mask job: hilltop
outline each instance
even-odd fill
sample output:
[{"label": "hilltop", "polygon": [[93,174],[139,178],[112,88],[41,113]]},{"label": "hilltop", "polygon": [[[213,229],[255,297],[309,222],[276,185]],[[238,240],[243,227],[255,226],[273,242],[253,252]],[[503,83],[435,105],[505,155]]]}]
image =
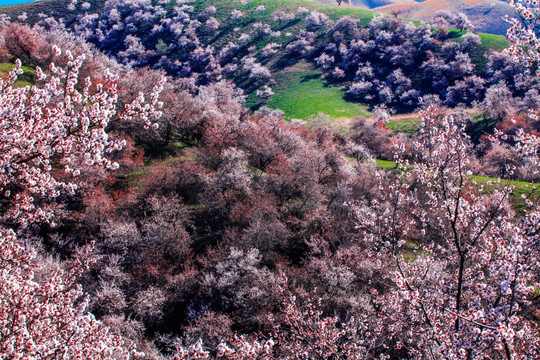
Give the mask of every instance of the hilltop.
[{"label": "hilltop", "polygon": [[[455,13],[462,12],[466,14],[474,25],[477,31],[501,35],[505,35],[509,25],[502,19],[504,15],[515,16],[515,10],[503,0],[427,0],[423,1],[409,0],[349,0],[347,5],[345,0],[341,5],[356,6],[363,9],[367,9],[421,21],[432,21],[435,13],[440,10],[447,10]],[[335,0],[315,0],[317,1],[330,4],[335,3]]]}]

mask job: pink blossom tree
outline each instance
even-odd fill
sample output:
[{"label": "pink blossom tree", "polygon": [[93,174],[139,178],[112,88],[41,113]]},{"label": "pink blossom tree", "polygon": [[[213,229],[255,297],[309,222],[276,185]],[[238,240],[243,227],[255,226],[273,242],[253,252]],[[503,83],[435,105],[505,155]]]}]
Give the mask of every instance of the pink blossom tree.
[{"label": "pink blossom tree", "polygon": [[[530,229],[538,226],[537,210],[532,209],[523,220],[517,219],[507,203],[507,197],[513,188],[507,184],[487,195],[482,195],[481,185],[476,183],[472,175],[474,168],[469,141],[462,128],[449,117],[438,120],[429,108],[423,115],[421,127],[423,136],[413,144],[414,163],[407,161],[403,147],[399,147],[396,156],[398,167],[404,171],[401,178],[387,185],[382,184],[382,206],[373,207],[375,213],[366,220],[381,258],[385,254],[394,260],[395,289],[380,295],[380,306],[387,309],[389,331],[395,338],[397,348],[405,348],[417,358],[442,358],[447,359],[470,358],[480,359],[489,358],[537,358],[540,353],[540,344],[536,335],[539,327],[530,318],[532,292],[537,281],[538,266],[534,260],[536,234]],[[404,246],[410,241],[416,241],[417,253],[406,262],[403,256]],[[529,157],[537,157],[537,149],[528,145]]]},{"label": "pink blossom tree", "polygon": [[376,355],[380,351],[379,347],[383,342],[381,319],[371,318],[367,314],[363,314],[356,318],[352,317],[347,321],[343,323],[335,316],[325,316],[323,312],[321,302],[309,299],[301,301],[289,291],[286,276],[282,273],[278,290],[284,301],[281,314],[270,314],[269,317],[273,324],[274,329],[269,340],[251,339],[236,335],[228,341],[220,343],[215,349],[205,348],[202,339],[190,345],[181,346],[178,342],[174,345],[176,349],[175,360],[205,359],[222,359],[241,360],[254,359],[269,360],[273,359],[292,360],[315,359],[388,359],[385,355]]},{"label": "pink blossom tree", "polygon": [[[84,56],[75,57],[67,50],[68,63],[65,69],[51,63],[49,69],[51,74],[48,80],[46,74],[37,66],[36,76],[41,85],[18,88],[13,87],[18,75],[23,73],[20,61],[16,61],[16,66],[9,74],[7,81],[0,81],[0,106],[3,110],[0,116],[0,163],[2,167],[0,173],[0,192],[4,198],[9,210],[0,214],[5,222],[17,222],[24,226],[30,222],[47,219],[52,215],[50,207],[37,204],[40,198],[55,198],[63,191],[74,192],[77,187],[75,183],[53,176],[53,163],[61,164],[65,175],[76,177],[86,168],[93,166],[116,169],[118,164],[108,159],[107,154],[120,149],[126,143],[122,140],[112,140],[105,130],[111,120],[116,114],[117,93],[116,82],[117,76],[108,71],[103,75],[105,82],[94,85],[90,78],[86,78],[83,84],[79,84],[79,70],[84,60]],[[146,127],[152,125],[151,118],[160,116],[158,97],[163,84],[159,83],[155,88],[150,103],[146,103],[142,92],[132,103],[127,105],[124,113],[119,115],[124,118],[137,116]],[[57,57],[62,53],[56,48]]]},{"label": "pink blossom tree", "polygon": [[215,350],[205,348],[202,339],[194,344],[183,346],[175,342],[175,354],[172,360],[184,360],[207,359],[217,358],[218,359],[241,360],[257,359],[264,360],[276,359],[272,356],[274,340],[259,341],[255,340],[251,341],[241,336],[237,336],[229,343],[221,342]]},{"label": "pink blossom tree", "polygon": [[[54,207],[48,204],[63,191],[74,192],[78,186],[68,178],[77,176],[91,166],[113,169],[119,167],[106,156],[113,151],[120,149],[126,142],[110,139],[105,129],[116,114],[115,106],[117,101],[116,76],[109,71],[104,74],[104,83],[93,84],[89,77],[80,85],[78,75],[85,56],[75,58],[66,50],[67,68],[61,68],[51,62],[48,76],[38,67],[36,73],[38,85],[21,88],[12,87],[18,75],[22,73],[21,62],[17,59],[15,67],[9,74],[7,81],[0,81],[0,193],[2,205],[0,233],[0,357],[12,359],[23,358],[117,359],[128,358],[132,355],[120,337],[111,333],[87,311],[89,302],[75,281],[87,264],[79,263],[72,271],[55,270],[36,275],[40,267],[37,255],[25,240],[16,236],[15,230],[39,221],[51,221]],[[159,83],[154,89],[150,103],[145,103],[142,93],[134,102],[127,105],[122,117],[139,117],[146,126],[152,125],[151,119],[160,114],[158,97],[163,84]],[[54,47],[57,57],[61,55],[60,48]]]},{"label": "pink blossom tree", "polygon": [[78,359],[128,359],[133,353],[119,336],[113,334],[87,311],[89,303],[88,297],[84,297],[81,287],[75,283],[83,264],[70,272],[58,271],[45,275],[43,280],[37,279],[36,272],[40,270],[39,259],[34,251],[25,249],[21,240],[16,237],[14,231],[0,228],[0,357],[4,359],[59,359],[63,358]]},{"label": "pink blossom tree", "polygon": [[507,32],[506,37],[510,44],[506,52],[512,55],[514,61],[521,63],[527,68],[532,67],[537,72],[536,75],[540,74],[538,68],[540,57],[540,44],[538,40],[539,31],[538,26],[538,22],[540,18],[540,9],[536,1],[526,0],[509,0],[508,3],[517,11],[518,19],[505,16],[505,20],[511,25]]},{"label": "pink blossom tree", "polygon": [[[284,299],[283,316],[281,322],[278,317],[270,316],[274,323],[274,329],[273,337],[276,341],[276,349],[279,353],[281,358],[293,360],[310,359],[360,359],[377,358],[372,352],[382,344],[383,338],[379,319],[371,318],[366,314],[358,314],[358,318],[351,317],[348,321],[342,323],[337,316],[324,316],[321,302],[308,299],[303,305],[287,288],[287,280],[282,273],[279,290]],[[384,355],[378,358],[384,359]]]}]

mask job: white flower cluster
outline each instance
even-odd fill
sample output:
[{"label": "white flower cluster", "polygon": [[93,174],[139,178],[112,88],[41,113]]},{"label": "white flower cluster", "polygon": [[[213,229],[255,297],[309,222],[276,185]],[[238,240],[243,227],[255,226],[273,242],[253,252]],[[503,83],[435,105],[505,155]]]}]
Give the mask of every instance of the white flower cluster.
[{"label": "white flower cluster", "polygon": [[[66,174],[77,176],[85,167],[98,166],[110,169],[117,169],[119,165],[108,158],[107,154],[120,149],[126,144],[124,140],[111,140],[105,130],[109,123],[116,115],[116,104],[118,99],[116,82],[117,76],[106,70],[104,76],[105,82],[94,85],[88,77],[81,85],[79,81],[79,71],[85,59],[84,55],[75,58],[70,51],[66,51],[67,64],[65,68],[57,66],[52,62],[49,67],[50,77],[46,76],[43,70],[38,67],[35,72],[39,85],[20,88],[13,87],[18,75],[23,73],[21,61],[17,60],[15,67],[9,74],[6,81],[0,80],[0,166],[0,192],[6,194],[13,204],[8,214],[1,214],[24,226],[39,219],[46,220],[52,213],[45,208],[36,208],[34,201],[36,196],[57,197],[62,189],[72,193],[77,189],[75,184],[58,180],[52,176],[53,160],[63,166]],[[165,79],[155,86],[149,103],[145,102],[144,96],[139,96],[133,103],[128,105],[125,113],[121,117],[139,117],[146,127],[157,126],[150,121],[162,115],[158,109],[163,105],[158,100]],[[54,53],[58,58],[62,53],[58,47],[53,47]]]}]

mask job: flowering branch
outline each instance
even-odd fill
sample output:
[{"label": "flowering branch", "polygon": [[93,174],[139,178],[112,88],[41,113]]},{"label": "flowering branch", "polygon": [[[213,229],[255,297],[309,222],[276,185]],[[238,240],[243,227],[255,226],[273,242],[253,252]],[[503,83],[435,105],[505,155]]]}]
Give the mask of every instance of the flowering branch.
[{"label": "flowering branch", "polygon": [[[85,58],[84,54],[76,58],[70,52],[66,51],[68,62],[65,69],[51,63],[49,69],[51,74],[50,78],[38,67],[36,71],[37,80],[44,83],[40,86],[13,87],[18,75],[23,73],[21,62],[17,60],[14,68],[9,74],[7,81],[0,80],[0,160],[0,194],[14,205],[8,213],[0,214],[3,218],[24,226],[31,222],[50,219],[52,212],[48,208],[36,206],[37,197],[57,197],[62,189],[72,194],[78,187],[72,182],[61,181],[52,176],[53,163],[63,164],[65,173],[77,177],[85,167],[98,166],[110,169],[118,169],[118,164],[110,160],[106,155],[125,146],[125,140],[111,140],[106,131],[109,122],[116,114],[116,104],[118,100],[116,81],[117,76],[106,70],[104,75],[105,83],[96,85],[96,90],[92,91],[92,81],[87,77],[79,90],[79,71]],[[164,78],[153,90],[150,104],[145,104],[143,96],[139,96],[128,108],[121,118],[139,116],[147,127],[153,125],[151,119],[162,115],[157,109],[162,105],[158,98],[165,82]],[[60,49],[55,47],[56,57],[61,55]]]}]

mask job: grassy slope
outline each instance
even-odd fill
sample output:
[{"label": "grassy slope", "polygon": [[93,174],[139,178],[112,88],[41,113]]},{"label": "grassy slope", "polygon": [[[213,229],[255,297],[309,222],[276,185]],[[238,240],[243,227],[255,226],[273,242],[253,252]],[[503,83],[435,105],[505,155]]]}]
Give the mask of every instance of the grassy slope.
[{"label": "grassy slope", "polygon": [[386,127],[391,130],[395,133],[412,133],[417,132],[420,124],[420,119],[415,117],[413,118],[401,119],[397,120],[393,120],[386,124]]},{"label": "grassy slope", "polygon": [[[23,87],[28,85],[32,85],[34,83],[34,79],[35,69],[26,66],[22,66],[23,74],[18,76],[17,80],[14,85],[16,87]],[[0,79],[7,79],[9,72],[16,66],[12,63],[0,63]]]},{"label": "grassy slope", "polygon": [[327,86],[321,78],[321,72],[313,68],[314,67],[306,62],[301,62],[285,69],[275,74],[275,78],[277,85],[273,87],[275,94],[268,104],[272,108],[278,108],[284,111],[288,118],[295,118],[306,119],[312,115],[317,115],[319,111],[324,113],[332,118],[349,118],[359,116],[370,116],[366,106],[343,100],[343,91],[335,87]]},{"label": "grassy slope", "polygon": [[[370,116],[366,106],[345,100],[343,96],[343,91],[335,87],[327,86],[321,76],[321,72],[315,69],[312,65],[305,62],[297,63],[298,59],[290,59],[286,55],[280,54],[264,64],[272,70],[276,84],[272,86],[275,94],[267,105],[272,108],[278,108],[284,111],[288,119],[297,118],[306,119],[310,116],[322,112],[333,118],[349,118],[359,116]],[[224,25],[221,29],[221,33],[211,40],[214,46],[219,47],[238,36],[236,28],[245,28],[258,21],[263,21],[271,25],[273,30],[282,32],[282,36],[271,41],[281,44],[283,49],[304,27],[303,21],[296,20],[280,24],[272,21],[272,13],[277,9],[294,13],[300,5],[313,10],[324,12],[334,20],[346,15],[351,16],[364,25],[370,22],[374,12],[357,9],[341,7],[303,0],[254,0],[246,6],[241,4],[239,0],[224,2],[220,0],[197,0],[193,4],[200,10],[210,5],[214,5],[217,9],[216,18]],[[234,25],[230,25],[229,15],[234,8],[245,12],[246,16],[234,22]],[[262,105],[254,95],[250,94],[246,105],[256,108]],[[253,40],[251,44],[260,49],[271,40]],[[254,9],[263,4],[266,9],[262,12],[255,12]],[[249,84],[245,84],[244,88],[249,89]]]},{"label": "grassy slope", "polygon": [[[347,7],[339,7],[333,4],[326,4],[305,0],[253,0],[246,8],[254,8],[260,5],[264,5],[267,9],[266,11],[270,14],[274,11],[279,9],[285,11],[292,12],[296,12],[296,10],[299,6],[303,6],[311,10],[317,10],[326,13],[331,19],[335,20],[346,15],[356,18],[363,24],[367,24],[371,19],[375,13],[371,11]],[[240,0],[233,0],[232,3],[236,3],[241,7]],[[218,1],[217,2],[222,3],[222,1]]]},{"label": "grassy slope", "polygon": [[[84,1],[79,1],[76,10],[72,11],[67,10],[68,5],[71,3],[71,0],[41,0],[33,2],[21,4],[4,6],[0,6],[0,13],[4,13],[16,20],[18,16],[25,12],[27,15],[27,22],[32,24],[40,20],[40,15],[41,13],[58,18],[63,18],[68,27],[81,12],[82,14],[81,6]],[[98,12],[103,6],[106,0],[84,0],[92,5],[91,6],[87,13],[93,13]]]},{"label": "grassy slope", "polygon": [[[511,180],[504,180],[483,176],[474,175],[469,178],[475,182],[478,187],[483,186],[483,192],[488,193],[503,186],[513,186],[514,190],[510,194],[510,201],[514,210],[522,213],[526,207],[525,202],[521,195],[528,197],[532,195],[537,198],[540,197],[540,184],[533,184],[528,182]],[[378,168],[397,171],[396,163],[392,161],[377,159],[376,158],[375,163]]]},{"label": "grassy slope", "polygon": [[[310,65],[297,63],[283,56],[275,56],[265,65],[272,69],[276,83],[273,87],[275,94],[268,106],[282,109],[288,118],[305,118],[323,112],[333,118],[348,118],[358,116],[370,116],[366,106],[344,100],[342,90],[334,87],[326,86],[325,81],[320,78],[320,73]],[[282,37],[271,41],[280,43],[284,48],[304,26],[303,21],[292,21],[288,23],[279,24],[272,21],[272,13],[278,9],[294,13],[300,5],[312,10],[317,10],[325,13],[334,20],[346,15],[357,19],[361,25],[368,24],[375,12],[348,7],[339,7],[333,4],[326,4],[305,0],[253,0],[247,5],[242,5],[240,0],[195,0],[192,4],[199,11],[211,5],[217,6],[216,17],[223,25],[218,34],[207,40],[210,44],[217,48],[237,38],[238,34],[255,22],[260,21],[271,24],[274,31],[278,30],[282,32]],[[68,25],[81,9],[65,11],[69,0],[43,0],[39,2],[2,7],[0,10],[15,18],[24,11],[28,12],[29,22],[37,21],[39,12],[65,18]],[[499,50],[507,46],[503,36],[480,34],[483,44],[473,56],[472,60],[480,71],[484,68],[487,61],[483,55],[489,48]],[[229,20],[230,12],[235,9],[243,10],[247,16],[233,22]],[[92,5],[90,12],[95,12],[104,5],[105,0],[89,0]],[[256,108],[261,105],[253,94],[249,95],[247,105]],[[261,48],[271,40],[254,40],[251,45]],[[455,29],[451,40],[459,41],[462,34]],[[263,5],[267,8],[262,12],[253,11],[259,5]],[[248,93],[252,91],[248,83],[244,87]],[[406,129],[410,131],[412,124],[404,124]]]},{"label": "grassy slope", "polygon": [[525,200],[522,198],[522,194],[528,197],[533,193],[536,198],[540,197],[540,184],[533,184],[522,181],[508,181],[482,176],[474,176],[472,179],[479,185],[483,186],[485,193],[489,193],[498,188],[505,185],[514,187],[514,191],[510,195],[510,200],[513,208],[521,214],[526,208]]},{"label": "grassy slope", "polygon": [[500,51],[508,47],[508,43],[504,36],[496,35],[491,34],[479,33],[482,43],[482,45],[472,53],[471,60],[475,65],[477,70],[481,71],[485,71],[487,63],[487,59],[484,55],[490,50]]},{"label": "grassy slope", "polygon": [[[342,90],[329,86],[318,76],[319,72],[310,65],[304,63],[300,64],[293,62],[284,66],[279,60],[273,59],[266,66],[272,69],[276,83],[273,87],[275,94],[268,104],[271,108],[279,108],[285,112],[287,118],[300,118],[305,119],[310,116],[322,112],[333,118],[346,118],[370,115],[366,106],[344,100]],[[240,0],[225,2],[218,0],[197,0],[194,4],[200,9],[210,5],[215,5],[218,10],[216,17],[225,24],[230,13],[233,9],[243,10],[248,16],[239,20],[235,23],[235,27],[241,28],[262,20],[272,25],[273,30],[281,30],[283,35],[278,39],[273,41],[281,43],[284,48],[302,28],[303,24],[296,21],[285,24],[279,24],[272,22],[272,13],[278,9],[294,13],[299,6],[304,6],[312,10],[317,10],[325,13],[334,20],[346,15],[356,18],[362,26],[368,23],[375,13],[369,11],[353,8],[326,4],[303,0],[254,0],[247,6],[241,5]],[[487,61],[483,54],[489,49],[501,50],[507,46],[507,41],[501,36],[488,34],[480,34],[483,44],[475,52],[472,59],[476,66],[478,71],[484,71]],[[222,29],[222,33],[214,39],[217,47],[235,37],[234,29],[230,26]],[[261,105],[252,93],[248,98],[248,105],[256,108]],[[451,29],[451,40],[459,41],[464,32]],[[414,120],[410,123],[404,124],[397,130],[413,131],[415,127]],[[267,8],[262,12],[253,12],[253,8],[263,5]],[[252,43],[259,48],[265,45],[269,40]],[[293,36],[285,36],[288,32]]]},{"label": "grassy slope", "polygon": [[[471,127],[467,130],[473,141],[474,142],[478,140],[481,135],[492,130],[492,129],[496,124],[496,120],[484,117],[484,114],[478,109],[470,109],[469,114],[472,120]],[[418,130],[421,122],[419,117],[411,113],[411,117],[397,117],[391,120],[386,126],[387,128],[395,133],[416,133]]]}]

